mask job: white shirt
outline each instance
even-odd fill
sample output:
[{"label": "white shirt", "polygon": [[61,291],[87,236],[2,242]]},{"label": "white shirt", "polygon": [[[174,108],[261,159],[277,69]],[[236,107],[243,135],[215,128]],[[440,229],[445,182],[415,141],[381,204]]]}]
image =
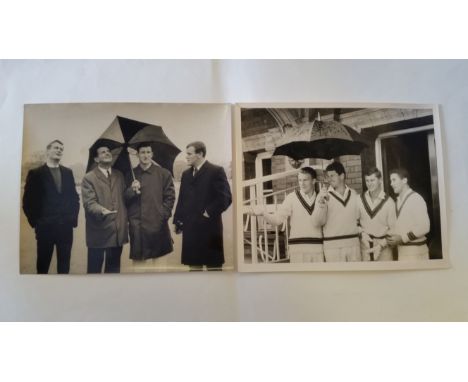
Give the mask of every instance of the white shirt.
[{"label": "white shirt", "polygon": [[427,210],[427,206],[422,196],[411,189],[398,196],[396,206],[396,221],[394,231],[397,234],[401,236],[404,243],[423,241],[427,238],[425,236],[430,230],[430,222]]},{"label": "white shirt", "polygon": [[[110,166],[109,169],[105,169],[100,167],[101,166],[98,166],[99,170],[104,174],[107,179],[108,175],[108,174],[112,174],[112,169]],[[108,170],[109,172],[109,173],[107,172]]]},{"label": "white shirt", "polygon": [[368,234],[380,238],[386,235],[390,229],[394,227],[396,219],[395,204],[393,200],[382,190],[376,199],[372,201],[369,191],[366,191],[363,195],[358,198],[359,216],[359,220],[362,230]]},{"label": "white shirt", "polygon": [[203,160],[198,166],[194,166],[193,169],[193,175],[195,175],[195,169],[196,169],[198,173],[199,171],[204,164],[205,164],[206,160],[207,159],[203,159]]}]

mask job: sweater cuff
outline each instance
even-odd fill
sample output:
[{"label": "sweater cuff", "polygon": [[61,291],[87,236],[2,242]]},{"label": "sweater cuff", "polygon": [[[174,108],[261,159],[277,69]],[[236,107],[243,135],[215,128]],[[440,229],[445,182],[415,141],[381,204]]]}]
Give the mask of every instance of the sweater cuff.
[{"label": "sweater cuff", "polygon": [[417,236],[411,231],[409,231],[406,235],[408,239],[408,241],[413,241],[417,239]]}]

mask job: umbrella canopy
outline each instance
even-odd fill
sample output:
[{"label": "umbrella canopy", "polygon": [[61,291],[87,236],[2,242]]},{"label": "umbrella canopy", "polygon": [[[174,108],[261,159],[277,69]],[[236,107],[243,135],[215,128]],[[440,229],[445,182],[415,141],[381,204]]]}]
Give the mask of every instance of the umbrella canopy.
[{"label": "umbrella canopy", "polygon": [[276,142],[276,148],[273,155],[284,155],[292,158],[296,160],[308,158],[312,158],[331,159],[343,155],[359,155],[364,148],[369,147],[363,136],[353,129],[336,121],[323,121],[315,120],[312,124],[308,124],[288,129],[284,135]]},{"label": "umbrella canopy", "polygon": [[130,139],[129,144],[130,147],[136,149],[143,143],[151,145],[153,152],[153,160],[163,167],[170,171],[173,175],[173,166],[175,158],[182,151],[172,143],[172,142],[165,134],[161,126],[153,125],[148,125],[137,133]]},{"label": "umbrella canopy", "polygon": [[96,162],[94,160],[96,149],[103,146],[107,146],[111,151],[113,155],[113,160],[112,167],[116,168],[125,173],[131,170],[131,163],[128,155],[127,148],[129,140],[139,131],[149,125],[146,123],[118,116],[116,117],[109,126],[90,148],[87,168],[86,172],[91,171],[96,166]]}]

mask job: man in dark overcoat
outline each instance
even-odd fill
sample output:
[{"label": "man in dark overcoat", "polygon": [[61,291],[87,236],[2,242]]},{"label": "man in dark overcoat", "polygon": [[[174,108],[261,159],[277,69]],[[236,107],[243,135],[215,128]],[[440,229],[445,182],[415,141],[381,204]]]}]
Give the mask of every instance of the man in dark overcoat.
[{"label": "man in dark overcoat", "polygon": [[43,165],[28,172],[23,197],[23,209],[30,225],[35,229],[37,244],[37,259],[36,266],[38,274],[47,274],[49,269],[54,249],[56,246],[57,262],[57,273],[65,274],[69,273],[71,252],[73,237],[73,228],[77,226],[79,207],[79,199],[72,170],[59,164],[63,154],[64,145],[61,141],[55,140],[48,144],[46,154],[47,162]]},{"label": "man in dark overcoat", "polygon": [[130,236],[130,257],[136,266],[141,261],[159,258],[172,252],[173,246],[168,221],[172,215],[172,211],[175,201],[175,191],[171,173],[167,169],[163,168],[153,161],[153,150],[150,144],[143,144],[138,145],[139,165],[133,169],[133,174],[129,179],[127,184],[131,182],[125,194],[127,202]]},{"label": "man in dark overcoat", "polygon": [[205,266],[209,269],[221,269],[224,262],[222,213],[230,206],[232,199],[230,188],[224,169],[219,166],[212,164],[206,160],[206,145],[202,142],[193,142],[186,146],[186,158],[190,168],[182,173],[180,192],[173,220],[176,228],[176,233],[182,232],[182,264],[189,265],[192,270],[201,269]]},{"label": "man in dark overcoat", "polygon": [[126,187],[123,174],[119,170],[111,168],[112,160],[112,153],[108,147],[101,146],[95,148],[95,160],[98,165],[84,176],[82,183],[82,196],[86,220],[86,241],[88,248],[88,273],[101,273],[103,264],[105,262],[104,273],[120,273],[120,261],[123,244],[128,243],[128,229],[127,212],[124,197]]}]

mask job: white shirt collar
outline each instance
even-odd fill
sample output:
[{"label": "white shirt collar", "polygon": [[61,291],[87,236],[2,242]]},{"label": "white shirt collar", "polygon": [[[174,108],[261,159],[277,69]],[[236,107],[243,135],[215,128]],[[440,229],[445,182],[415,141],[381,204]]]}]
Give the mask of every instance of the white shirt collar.
[{"label": "white shirt collar", "polygon": [[310,203],[308,204],[313,204],[314,201],[316,197],[316,195],[315,190],[310,197],[301,190],[299,188],[299,191],[302,197]]},{"label": "white shirt collar", "polygon": [[[383,189],[382,189],[378,196],[377,195],[377,199],[381,199],[381,200],[385,199],[385,193]],[[368,189],[365,193],[365,194],[369,200],[373,200],[371,198],[370,192]]]},{"label": "white shirt collar", "polygon": [[98,165],[98,169],[106,176],[107,179],[108,175],[108,172],[106,171],[109,171],[109,174],[112,174],[112,169],[110,166],[109,169],[104,169],[99,166]]},{"label": "white shirt collar", "polygon": [[349,191],[350,193],[350,189],[346,184],[345,186],[345,190],[343,195],[342,195],[336,191],[335,190],[332,186],[329,186],[328,191],[329,192],[334,192],[334,194],[341,198],[345,198],[345,200]]},{"label": "white shirt collar", "polygon": [[55,164],[51,164],[47,162],[46,163],[47,167],[52,168],[59,168],[59,164],[53,165]]},{"label": "white shirt collar", "polygon": [[203,161],[197,166],[196,167],[197,171],[199,171],[201,167],[205,164],[206,160],[207,159],[203,159]]}]

